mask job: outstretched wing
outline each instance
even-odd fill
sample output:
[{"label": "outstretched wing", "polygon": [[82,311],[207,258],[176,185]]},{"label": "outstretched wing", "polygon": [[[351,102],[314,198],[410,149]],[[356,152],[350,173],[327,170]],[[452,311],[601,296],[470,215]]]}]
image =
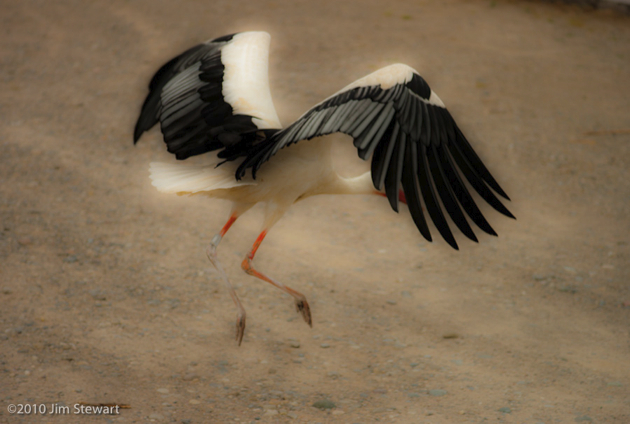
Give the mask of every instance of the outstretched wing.
[{"label": "outstretched wing", "polygon": [[458,228],[471,240],[478,241],[462,211],[486,233],[497,235],[480,211],[461,177],[460,172],[481,197],[502,214],[514,217],[491,190],[509,200],[507,195],[492,176],[464,136],[438,96],[432,91],[424,79],[408,66],[397,64],[379,70],[353,83],[309,110],[293,124],[275,134],[257,149],[251,151],[237,171],[237,178],[241,178],[250,166],[254,175],[257,169],[280,149],[293,143],[336,132],[352,135],[360,157],[365,160],[372,156],[371,171],[374,187],[378,190],[384,188],[392,208],[398,212],[399,191],[402,186],[414,223],[427,240],[432,240],[422,209],[422,199],[431,218],[440,233],[453,248],[458,248],[445,217],[444,208]]},{"label": "outstretched wing", "polygon": [[270,93],[268,81],[268,56],[270,37],[266,32],[245,32],[221,37],[193,47],[162,66],[154,76],[149,85],[150,92],[144,103],[134,131],[134,143],[138,141],[142,134],[159,122],[169,152],[174,153],[178,160],[215,150],[224,149],[219,155],[234,157],[244,155],[248,146],[261,141],[281,127]]}]

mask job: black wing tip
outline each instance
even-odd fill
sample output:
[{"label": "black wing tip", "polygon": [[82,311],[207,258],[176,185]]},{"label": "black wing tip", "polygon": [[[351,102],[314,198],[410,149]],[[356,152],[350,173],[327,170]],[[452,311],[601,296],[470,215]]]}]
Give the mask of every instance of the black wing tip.
[{"label": "black wing tip", "polygon": [[393,194],[394,192],[395,191],[388,187],[386,187],[386,191],[385,195],[389,203],[391,208],[397,213],[399,213],[399,195],[397,194]]},{"label": "black wing tip", "polygon": [[[455,250],[458,251],[460,250],[458,245],[455,239],[454,238],[450,238],[450,239],[441,234],[443,239],[444,239],[449,246]],[[427,241],[432,242],[433,242],[432,238],[430,237],[427,238],[424,234],[423,235]]]},{"label": "black wing tip", "polygon": [[146,113],[147,112],[144,107],[139,117],[134,129],[133,138],[134,145],[137,143],[144,133],[152,128],[155,122],[151,123],[147,122]]},{"label": "black wing tip", "polygon": [[144,130],[137,127],[136,127],[134,131],[133,139],[133,143],[135,146],[143,134],[144,132]]},{"label": "black wing tip", "polygon": [[[455,250],[459,250],[458,244],[457,243],[454,237],[450,232],[450,229],[442,230],[438,227],[438,230],[442,236],[445,241]],[[448,230],[449,236],[447,236],[442,232],[447,232]]]},{"label": "black wing tip", "polygon": [[511,201],[510,197],[507,194],[494,180],[494,184],[488,181],[484,178],[484,180],[487,184],[490,187],[499,195],[505,199],[509,201]]},{"label": "black wing tip", "polygon": [[234,36],[238,34],[239,33],[234,33],[222,36],[221,36],[210,41],[213,42],[227,42],[231,41]]}]

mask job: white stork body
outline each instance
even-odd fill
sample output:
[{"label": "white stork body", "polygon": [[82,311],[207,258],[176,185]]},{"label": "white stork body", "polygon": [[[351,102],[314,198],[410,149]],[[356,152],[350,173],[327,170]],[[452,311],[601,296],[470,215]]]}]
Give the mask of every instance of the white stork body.
[{"label": "white stork body", "polygon": [[289,149],[283,149],[269,162],[255,180],[248,174],[238,182],[234,177],[237,163],[230,162],[217,166],[220,160],[210,154],[208,164],[198,165],[190,165],[178,163],[152,163],[150,168],[152,183],[160,192],[183,195],[198,194],[231,201],[235,204],[233,212],[240,216],[251,207],[258,203],[264,203],[266,207],[263,229],[270,229],[295,202],[317,194],[368,194],[379,193],[373,186],[369,172],[355,178],[343,178],[334,170],[331,152],[332,144],[331,138],[323,138],[312,143],[299,143]]},{"label": "white stork body", "polygon": [[[241,265],[246,272],[270,283],[294,297],[298,309],[308,324],[312,324],[310,309],[305,296],[255,270],[252,263],[255,253],[268,231],[296,201],[318,194],[379,194],[387,197],[396,212],[400,201],[406,202],[416,225],[425,238],[432,240],[423,212],[423,205],[443,238],[457,250],[457,245],[446,220],[443,208],[462,232],[472,240],[478,241],[463,212],[483,231],[496,235],[477,207],[462,178],[460,172],[479,195],[501,213],[513,217],[489,188],[508,198],[478,157],[453,120],[441,100],[412,68],[401,64],[391,65],[356,81],[313,107],[292,124],[282,129],[272,101],[267,76],[269,35],[263,32],[248,32],[218,38],[192,48],[165,64],[154,76],[134,132],[134,141],[159,121],[169,151],[181,159],[203,154],[206,162],[200,165],[173,163],[153,163],[150,170],[153,184],[161,193],[198,194],[233,201],[230,218],[208,247],[207,254],[223,278],[238,309],[236,339],[241,343],[245,326],[245,312],[216,254],[218,244],[235,220],[257,203],[265,203],[265,217],[261,233]],[[322,136],[336,132],[346,133],[352,137],[362,159],[372,158],[372,170],[356,178],[343,178],[333,168],[331,141]]]}]

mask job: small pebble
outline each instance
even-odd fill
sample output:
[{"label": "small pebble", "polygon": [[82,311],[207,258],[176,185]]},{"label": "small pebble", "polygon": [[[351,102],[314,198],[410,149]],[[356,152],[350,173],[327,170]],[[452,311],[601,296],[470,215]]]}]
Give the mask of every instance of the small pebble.
[{"label": "small pebble", "polygon": [[560,292],[564,292],[568,293],[573,294],[577,293],[577,288],[572,286],[564,286],[558,289]]},{"label": "small pebble", "polygon": [[503,407],[499,409],[498,410],[498,411],[503,413],[510,414],[512,412],[511,408],[507,407]]},{"label": "small pebble", "polygon": [[293,348],[300,348],[300,343],[297,341],[290,341],[290,346]]},{"label": "small pebble", "polygon": [[428,394],[432,396],[437,396],[437,397],[446,395],[448,392],[445,390],[438,389],[428,390]]},{"label": "small pebble", "polygon": [[577,417],[575,418],[575,422],[591,422],[593,421],[592,418],[586,415],[582,415],[584,416]]},{"label": "small pebble", "polygon": [[185,381],[191,381],[199,378],[199,376],[197,374],[193,373],[187,373],[182,379]]},{"label": "small pebble", "polygon": [[32,239],[28,237],[21,237],[18,239],[18,243],[23,246],[25,246],[29,245],[33,243]]},{"label": "small pebble", "polygon": [[157,389],[157,392],[164,394],[168,394],[169,393],[169,389],[165,388],[159,388],[161,389]]},{"label": "small pebble", "polygon": [[95,300],[99,300],[103,301],[108,299],[107,298],[105,294],[98,289],[93,289],[89,291],[89,293]]},{"label": "small pebble", "polygon": [[395,305],[398,303],[394,300],[390,300],[392,299],[388,300],[385,302],[391,305]]},{"label": "small pebble", "polygon": [[323,343],[319,346],[322,348],[330,348],[330,344],[326,343]]},{"label": "small pebble", "polygon": [[69,255],[63,259],[63,262],[70,263],[74,263],[78,261],[78,259],[76,255]]},{"label": "small pebble", "polygon": [[322,410],[335,408],[336,406],[332,401],[328,400],[321,400],[314,402],[312,406]]},{"label": "small pebble", "polygon": [[446,333],[441,336],[445,339],[454,339],[459,337],[460,336],[456,333]]}]

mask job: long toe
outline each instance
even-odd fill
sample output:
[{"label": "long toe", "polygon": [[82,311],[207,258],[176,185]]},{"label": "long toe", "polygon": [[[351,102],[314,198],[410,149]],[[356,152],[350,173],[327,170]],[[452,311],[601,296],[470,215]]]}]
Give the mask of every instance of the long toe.
[{"label": "long toe", "polygon": [[310,310],[310,306],[305,298],[303,299],[296,299],[296,308],[297,312],[301,313],[306,323],[311,327],[312,327],[312,319]]},{"label": "long toe", "polygon": [[244,332],[246,325],[246,316],[243,312],[243,314],[239,313],[237,317],[236,326],[236,342],[237,340],[239,346],[241,345],[244,334]]}]

